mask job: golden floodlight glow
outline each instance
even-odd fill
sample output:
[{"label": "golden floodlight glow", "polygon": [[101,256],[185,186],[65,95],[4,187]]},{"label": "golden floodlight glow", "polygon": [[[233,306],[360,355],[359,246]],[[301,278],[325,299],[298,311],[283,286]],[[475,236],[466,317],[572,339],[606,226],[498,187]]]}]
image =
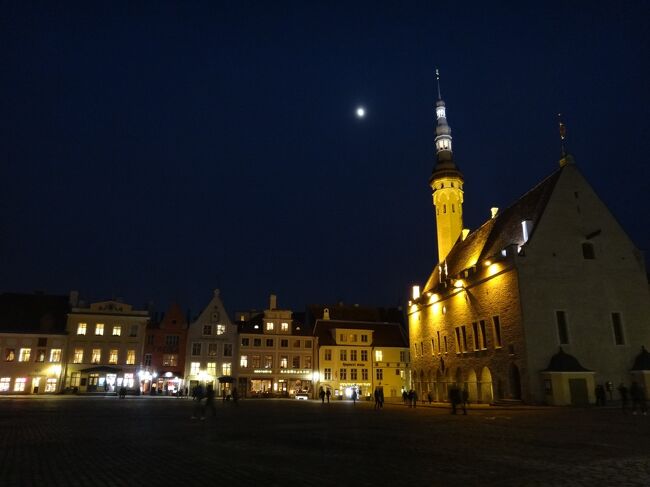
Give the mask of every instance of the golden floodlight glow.
[{"label": "golden floodlight glow", "polygon": [[49,369],[50,376],[51,375],[60,375],[61,371],[62,370],[61,365],[52,365]]},{"label": "golden floodlight glow", "polygon": [[488,268],[488,275],[491,276],[499,272],[500,268],[499,264],[495,263],[493,264],[491,264]]},{"label": "golden floodlight glow", "polygon": [[433,303],[439,300],[439,296],[437,294],[433,294],[429,293],[429,302],[432,303]]},{"label": "golden floodlight glow", "polygon": [[492,264],[491,260],[487,259],[489,260],[487,260],[484,262],[484,266],[488,267]]},{"label": "golden floodlight glow", "polygon": [[417,300],[420,296],[420,288],[418,285],[414,285],[412,288],[412,298],[413,300]]},{"label": "golden floodlight glow", "polygon": [[464,282],[462,279],[459,279],[454,282],[454,287],[457,288],[463,288],[465,283]]}]

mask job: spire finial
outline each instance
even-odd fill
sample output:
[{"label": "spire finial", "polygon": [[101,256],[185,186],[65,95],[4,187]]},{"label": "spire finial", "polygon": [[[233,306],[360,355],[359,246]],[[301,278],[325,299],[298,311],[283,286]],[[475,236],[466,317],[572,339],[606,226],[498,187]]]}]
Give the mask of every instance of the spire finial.
[{"label": "spire finial", "polygon": [[566,127],[562,119],[562,114],[558,112],[559,130],[561,142],[561,156],[563,159],[566,155],[566,152],[564,142],[566,138]]},{"label": "spire finial", "polygon": [[436,73],[436,78],[438,95],[438,99],[441,100],[441,94],[439,76],[439,71],[437,67],[435,71]]}]

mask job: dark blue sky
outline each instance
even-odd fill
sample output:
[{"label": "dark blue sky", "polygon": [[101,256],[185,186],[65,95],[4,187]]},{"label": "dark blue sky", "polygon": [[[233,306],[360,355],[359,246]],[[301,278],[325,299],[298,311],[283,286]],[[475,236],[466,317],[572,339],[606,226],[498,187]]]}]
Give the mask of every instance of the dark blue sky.
[{"label": "dark blue sky", "polygon": [[[60,4],[2,1],[0,17],[0,290],[64,292],[75,289],[93,300],[119,295],[138,306],[151,300],[163,310],[173,298],[196,312],[219,286],[228,310],[265,306],[270,291],[279,294],[279,305],[299,309],[309,302],[338,302],[393,306],[404,298],[411,284],[424,282],[436,259],[435,222],[427,180],[433,167],[434,69],[438,65],[454,139],[455,159],[465,176],[465,225],[473,229],[488,218],[490,206],[505,207],[556,168],[559,151],[556,112],[564,112],[571,150],[579,166],[640,249],[649,251],[648,158],[650,151],[650,51],[650,2],[546,2],[536,7],[510,2],[501,7],[493,2],[91,2]],[[358,103],[367,107],[368,117],[360,122],[353,116]]]}]

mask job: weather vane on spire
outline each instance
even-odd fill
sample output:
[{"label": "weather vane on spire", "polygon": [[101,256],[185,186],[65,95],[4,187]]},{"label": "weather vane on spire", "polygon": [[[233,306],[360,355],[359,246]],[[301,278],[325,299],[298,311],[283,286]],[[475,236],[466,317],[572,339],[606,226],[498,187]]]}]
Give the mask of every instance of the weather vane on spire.
[{"label": "weather vane on spire", "polygon": [[566,156],[566,152],[564,142],[566,138],[566,127],[562,119],[562,114],[558,113],[559,126],[559,130],[561,141],[561,154],[563,158]]},{"label": "weather vane on spire", "polygon": [[439,71],[437,67],[435,71],[436,73],[437,88],[438,94],[438,98],[439,100],[442,99],[441,96],[440,86],[439,77]]}]

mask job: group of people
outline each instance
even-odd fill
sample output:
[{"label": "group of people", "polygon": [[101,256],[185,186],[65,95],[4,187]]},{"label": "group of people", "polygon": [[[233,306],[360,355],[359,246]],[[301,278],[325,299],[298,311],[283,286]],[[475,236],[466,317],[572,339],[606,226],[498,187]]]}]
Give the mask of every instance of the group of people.
[{"label": "group of people", "polygon": [[418,398],[418,394],[417,393],[414,389],[409,389],[411,390],[407,391],[404,389],[402,393],[402,395],[403,403],[409,407],[416,407]]},{"label": "group of people", "polygon": [[325,403],[325,399],[327,399],[327,403],[331,402],[330,401],[331,392],[329,388],[325,391],[323,387],[320,387],[319,394],[319,399],[320,397],[322,403]]},{"label": "group of people", "polygon": [[467,389],[462,389],[462,390],[455,385],[452,385],[448,391],[448,398],[452,409],[451,414],[457,414],[457,409],[460,405],[465,416],[467,413],[467,407],[469,403],[469,393]]},{"label": "group of people", "polygon": [[[192,391],[192,396],[195,402],[196,402],[191,419],[197,419],[200,415],[200,420],[205,420],[206,412],[211,411],[213,417],[216,416],[215,399],[215,391],[213,385],[209,384],[205,387],[199,383]],[[234,387],[230,395],[226,395],[225,390],[222,393],[222,399],[224,402],[232,398],[233,402],[237,404],[238,396],[237,389]]]},{"label": "group of people", "polygon": [[[627,412],[628,404],[630,398],[632,403],[632,414],[636,415],[638,410],[643,415],[647,415],[648,410],[645,391],[643,387],[639,385],[637,381],[633,381],[629,389],[622,382],[617,389],[619,393],[621,401],[621,406],[624,412]],[[597,405],[599,400],[598,396],[599,392],[597,385],[596,390]],[[603,401],[602,405],[604,405]]]}]

